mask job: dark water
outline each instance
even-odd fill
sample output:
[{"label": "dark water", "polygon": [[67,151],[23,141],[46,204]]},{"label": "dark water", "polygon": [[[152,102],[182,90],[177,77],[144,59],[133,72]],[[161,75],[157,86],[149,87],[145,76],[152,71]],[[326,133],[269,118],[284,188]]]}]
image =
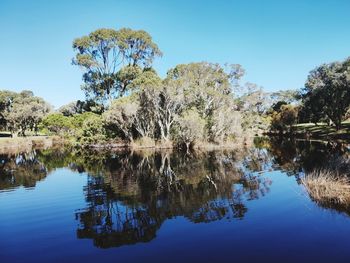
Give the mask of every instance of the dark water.
[{"label": "dark water", "polygon": [[35,150],[30,152],[0,155],[0,262],[350,262],[350,220],[348,208],[314,202],[300,184],[300,177],[306,172],[321,166],[335,156],[349,154],[346,145],[288,141],[274,141],[256,140],[256,147],[231,151],[196,152],[191,154],[175,152],[87,152],[64,149]]}]

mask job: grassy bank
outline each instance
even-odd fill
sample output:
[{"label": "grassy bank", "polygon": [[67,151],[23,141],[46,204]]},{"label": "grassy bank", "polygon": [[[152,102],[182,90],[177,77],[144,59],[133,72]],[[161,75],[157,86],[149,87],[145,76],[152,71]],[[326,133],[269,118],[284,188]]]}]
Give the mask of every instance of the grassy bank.
[{"label": "grassy bank", "polygon": [[15,138],[7,137],[1,137],[0,140],[0,153],[18,152],[22,151],[26,151],[30,150],[34,148],[47,148],[62,144],[65,143],[63,139],[57,136],[29,136],[27,137],[13,137]]},{"label": "grassy bank", "polygon": [[342,123],[341,128],[337,131],[334,126],[328,125],[325,123],[317,123],[317,125],[312,123],[305,123],[293,125],[292,132],[287,132],[282,133],[278,132],[272,132],[270,131],[265,133],[265,135],[272,136],[286,136],[290,137],[292,136],[300,138],[309,139],[314,139],[326,141],[329,140],[339,140],[350,141],[350,122],[347,121]]},{"label": "grassy bank", "polygon": [[308,136],[313,138],[326,139],[324,138],[339,139],[350,139],[350,122],[343,122],[340,130],[337,131],[334,126],[331,126],[324,123],[314,124],[309,123],[303,124],[298,124],[294,126],[296,134]]},{"label": "grassy bank", "polygon": [[304,186],[310,197],[315,201],[322,206],[327,207],[332,207],[332,205],[340,206],[347,209],[350,205],[350,179],[349,175],[350,171],[350,159],[343,157],[339,157],[334,156],[326,163],[320,168],[307,173],[305,175],[301,180],[301,182]]},{"label": "grassy bank", "polygon": [[338,175],[335,170],[330,170],[326,169],[324,170],[314,171],[302,179],[302,183],[312,199],[319,203],[323,203],[325,204],[329,203],[349,205],[350,199],[350,189],[349,178],[344,175]]}]

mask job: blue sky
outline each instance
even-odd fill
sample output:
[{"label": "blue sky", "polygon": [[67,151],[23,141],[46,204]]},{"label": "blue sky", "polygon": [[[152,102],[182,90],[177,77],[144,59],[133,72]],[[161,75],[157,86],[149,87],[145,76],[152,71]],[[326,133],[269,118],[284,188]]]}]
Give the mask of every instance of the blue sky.
[{"label": "blue sky", "polygon": [[74,38],[87,34],[95,29],[103,27],[143,29],[149,32],[165,55],[156,61],[154,66],[163,77],[167,70],[177,64],[200,61],[239,63],[247,70],[245,81],[255,82],[269,91],[282,89],[301,88],[310,70],[321,63],[344,59],[350,55],[350,0],[255,0],[207,1],[175,0],[171,1],[159,0],[138,1],[134,0],[94,1],[82,0],[68,1],[0,0],[0,88],[18,91],[25,89],[33,90],[36,95],[43,97],[56,107],[74,100],[85,98],[80,88],[81,82],[81,72],[79,68],[71,65],[71,59],[74,55],[71,45]]}]

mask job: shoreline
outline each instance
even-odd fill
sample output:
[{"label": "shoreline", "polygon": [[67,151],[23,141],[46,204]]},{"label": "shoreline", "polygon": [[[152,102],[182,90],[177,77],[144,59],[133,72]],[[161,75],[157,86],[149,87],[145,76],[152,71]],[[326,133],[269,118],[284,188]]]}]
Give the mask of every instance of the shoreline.
[{"label": "shoreline", "polygon": [[[69,145],[76,148],[95,150],[166,150],[178,149],[178,147],[171,142],[157,142],[147,145],[141,145],[136,143],[120,142],[114,142],[98,143],[86,145],[78,144],[75,145],[67,139],[59,136],[29,136],[27,137],[4,137],[0,138],[0,153],[27,151],[33,149],[42,149],[51,148],[57,146]],[[248,147],[253,144],[254,137],[246,137],[238,139],[236,142],[229,142],[217,144],[206,142],[202,142],[194,145],[190,149],[199,150],[203,149],[208,150],[235,149],[242,147]]]}]

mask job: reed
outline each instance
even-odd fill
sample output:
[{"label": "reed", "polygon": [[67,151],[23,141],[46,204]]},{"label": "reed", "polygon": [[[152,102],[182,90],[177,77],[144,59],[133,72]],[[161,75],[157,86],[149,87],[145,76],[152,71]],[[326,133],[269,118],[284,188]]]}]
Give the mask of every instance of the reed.
[{"label": "reed", "polygon": [[325,204],[330,203],[345,205],[350,204],[350,183],[349,179],[347,175],[334,170],[327,168],[315,170],[303,177],[301,181],[309,195],[314,201]]}]

